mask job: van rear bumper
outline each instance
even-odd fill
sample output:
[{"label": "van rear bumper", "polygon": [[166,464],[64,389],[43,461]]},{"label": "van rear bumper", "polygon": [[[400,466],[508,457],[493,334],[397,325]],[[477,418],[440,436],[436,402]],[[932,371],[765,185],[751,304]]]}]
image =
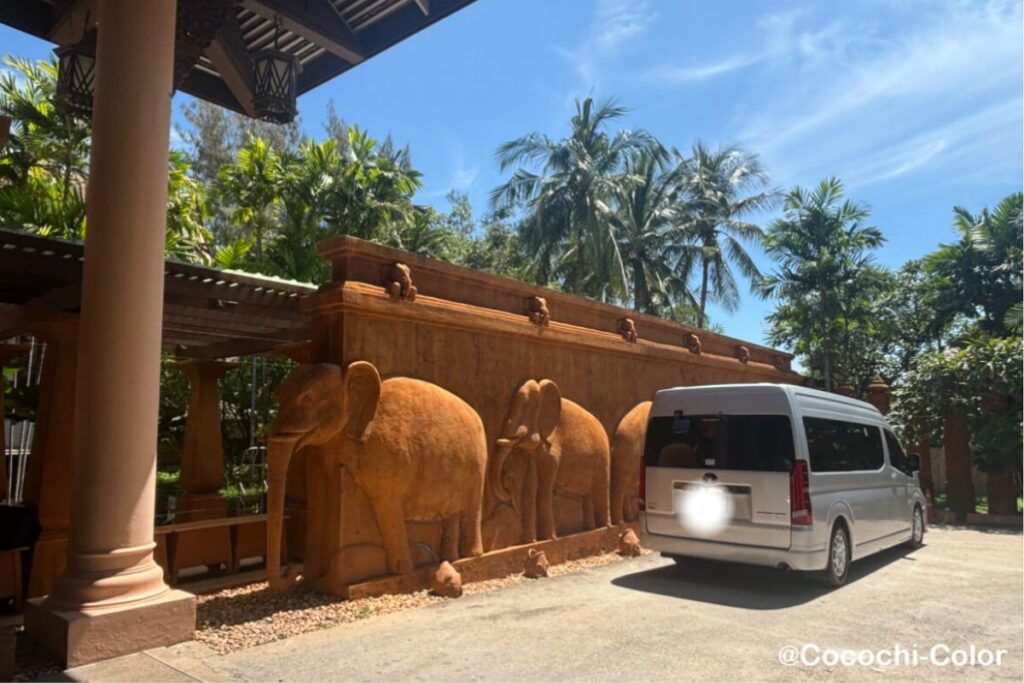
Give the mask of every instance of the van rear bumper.
[{"label": "van rear bumper", "polygon": [[644,524],[640,526],[644,530],[642,534],[642,545],[647,548],[657,550],[666,555],[692,557],[774,567],[785,566],[796,571],[819,571],[826,567],[827,552],[823,550],[805,550],[762,547],[683,538],[647,533]]}]

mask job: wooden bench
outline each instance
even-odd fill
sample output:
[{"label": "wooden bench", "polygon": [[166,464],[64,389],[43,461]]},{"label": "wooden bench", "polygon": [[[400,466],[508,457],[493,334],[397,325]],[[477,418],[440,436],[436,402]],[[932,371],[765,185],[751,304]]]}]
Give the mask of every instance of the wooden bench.
[{"label": "wooden bench", "polygon": [[243,560],[266,555],[266,514],[186,522],[159,526],[155,530],[155,559],[164,568],[167,581],[172,585],[177,584],[181,570],[204,566],[212,571],[221,568],[232,573],[238,572]]}]

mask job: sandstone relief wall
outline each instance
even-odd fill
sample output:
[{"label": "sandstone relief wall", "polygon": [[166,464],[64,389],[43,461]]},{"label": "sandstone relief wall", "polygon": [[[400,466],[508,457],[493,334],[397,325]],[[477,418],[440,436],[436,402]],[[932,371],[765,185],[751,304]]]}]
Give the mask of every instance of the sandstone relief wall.
[{"label": "sandstone relief wall", "polygon": [[[343,595],[353,584],[383,575],[406,575],[444,560],[491,555],[504,548],[536,543],[635,519],[639,456],[649,400],[657,390],[671,386],[744,382],[792,382],[800,379],[789,370],[790,357],[773,350],[617,308],[348,238],[321,244],[321,253],[333,263],[333,282],[305,302],[314,334],[308,365],[300,366],[278,391],[282,410],[270,433],[269,555],[280,547],[280,516],[286,508],[306,540],[292,538],[290,546],[302,548],[305,578],[324,590]],[[277,566],[270,566],[271,581],[281,588],[289,583]]]}]

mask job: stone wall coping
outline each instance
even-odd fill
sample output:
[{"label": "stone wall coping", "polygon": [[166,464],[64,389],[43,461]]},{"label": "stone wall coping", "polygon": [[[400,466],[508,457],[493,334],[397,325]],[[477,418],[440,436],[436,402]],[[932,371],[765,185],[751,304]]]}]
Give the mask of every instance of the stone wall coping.
[{"label": "stone wall coping", "polygon": [[686,349],[689,335],[697,335],[703,352],[735,360],[743,347],[748,351],[750,362],[785,368],[784,373],[788,376],[792,355],[772,348],[559,291],[480,271],[451,264],[348,236],[341,236],[318,244],[318,253],[332,263],[332,282],[320,288],[321,293],[304,302],[306,310],[318,308],[324,294],[349,282],[360,282],[384,288],[387,270],[395,263],[405,264],[411,269],[412,280],[420,295],[526,317],[528,302],[535,296],[546,300],[552,324],[562,323],[619,336],[619,321],[627,317],[634,321],[639,339]]}]

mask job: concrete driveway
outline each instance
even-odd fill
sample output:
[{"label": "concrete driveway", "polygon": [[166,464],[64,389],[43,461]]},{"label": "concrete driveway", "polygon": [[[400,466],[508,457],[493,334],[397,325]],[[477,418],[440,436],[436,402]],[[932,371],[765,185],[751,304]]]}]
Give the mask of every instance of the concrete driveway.
[{"label": "concrete driveway", "polygon": [[[655,555],[448,602],[440,606],[392,614],[220,656],[195,643],[152,651],[138,659],[107,663],[68,672],[74,679],[146,678],[152,680],[443,680],[447,681],[650,680],[792,680],[889,678],[906,679],[1022,679],[1022,537],[1017,534],[935,529],[926,536],[927,546],[913,553],[898,548],[855,564],[848,585],[830,592],[806,576],[743,566],[703,563],[681,566]],[[779,650],[793,645],[809,664],[782,665]],[[841,658],[861,658],[862,664],[844,665]]]}]

